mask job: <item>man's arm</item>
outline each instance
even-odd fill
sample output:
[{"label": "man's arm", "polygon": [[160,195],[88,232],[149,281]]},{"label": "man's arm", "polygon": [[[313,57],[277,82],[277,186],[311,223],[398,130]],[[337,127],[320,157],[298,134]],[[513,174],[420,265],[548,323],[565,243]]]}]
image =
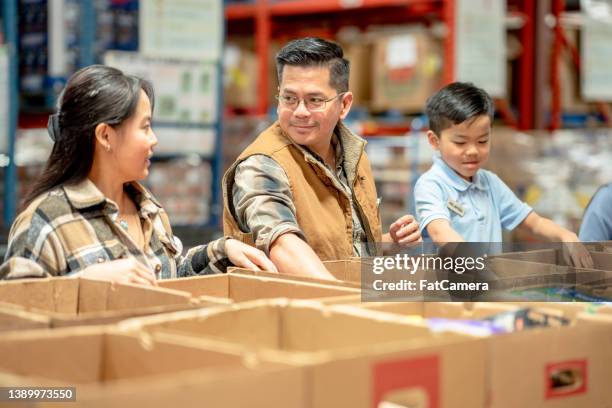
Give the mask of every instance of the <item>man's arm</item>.
[{"label": "man's arm", "polygon": [[276,266],[281,274],[293,275],[335,280],[335,277],[327,270],[318,256],[307,243],[298,236],[292,233],[287,233],[278,237],[272,244],[270,250],[270,257],[272,261]]},{"label": "man's arm", "polygon": [[257,246],[268,255],[280,273],[314,277],[328,279],[333,279],[332,275],[326,270],[321,260],[303,238],[303,234],[297,223],[297,218],[289,181],[283,169],[271,158],[259,155],[249,157],[237,167],[233,192],[233,202],[239,223],[244,230],[252,232]]}]

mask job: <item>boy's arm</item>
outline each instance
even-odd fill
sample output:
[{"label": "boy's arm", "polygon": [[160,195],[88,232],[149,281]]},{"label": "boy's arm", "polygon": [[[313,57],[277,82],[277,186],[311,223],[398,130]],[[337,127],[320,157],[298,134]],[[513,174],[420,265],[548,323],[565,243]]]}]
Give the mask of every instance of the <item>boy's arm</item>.
[{"label": "boy's arm", "polygon": [[445,204],[448,199],[445,194],[442,187],[434,176],[427,173],[417,181],[414,189],[415,205],[415,212],[418,217],[421,231],[426,229],[431,240],[437,244],[441,243],[456,242],[465,242],[464,238],[453,229],[450,222],[450,214],[449,210]]},{"label": "boy's arm", "polygon": [[586,268],[593,268],[593,261],[590,255],[584,246],[580,243],[576,234],[560,226],[549,219],[540,216],[533,211],[519,224],[518,229],[525,231],[526,230],[533,234],[553,242],[558,242],[571,243],[568,247],[572,264],[577,267]]},{"label": "boy's arm", "polygon": [[464,238],[453,229],[450,224],[448,220],[444,219],[435,219],[430,222],[426,227],[428,233],[433,242],[437,244],[442,244],[452,242],[465,242]]}]

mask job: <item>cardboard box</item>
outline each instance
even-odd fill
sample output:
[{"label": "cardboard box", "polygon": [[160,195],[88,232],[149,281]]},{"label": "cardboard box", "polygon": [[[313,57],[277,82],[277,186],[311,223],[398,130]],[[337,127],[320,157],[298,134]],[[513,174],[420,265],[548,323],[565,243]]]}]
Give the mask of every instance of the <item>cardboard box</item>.
[{"label": "cardboard box", "polygon": [[[612,366],[612,316],[602,313],[595,316],[575,313],[578,306],[572,307],[565,305],[560,315],[572,316],[574,322],[573,326],[535,329],[488,337],[488,370],[487,381],[490,400],[488,406],[497,408],[514,407],[544,407],[611,406],[612,394],[608,385]],[[408,316],[422,318],[476,319],[509,310],[527,306],[522,303],[407,303],[394,303],[381,302],[339,306],[332,308],[342,311],[355,307]],[[556,308],[554,303],[529,303],[532,307],[540,305],[549,311]]]},{"label": "cardboard box", "polygon": [[204,301],[219,298],[236,302],[283,297],[297,299],[314,299],[335,296],[360,294],[360,290],[355,288],[321,284],[274,277],[252,276],[245,274],[224,274],[222,275],[215,275],[164,280],[159,282],[159,287],[187,292],[193,296]]},{"label": "cardboard box", "polygon": [[488,258],[488,269],[501,279],[497,282],[501,288],[529,289],[533,288],[554,287],[565,288],[578,291],[581,295],[593,297],[593,300],[602,299],[612,299],[612,253],[589,251],[594,263],[594,269],[574,268],[566,265],[561,249],[547,249],[543,250],[509,253]]},{"label": "cardboard box", "polygon": [[5,303],[0,303],[0,332],[16,330],[25,330],[47,328],[51,326],[51,322],[49,317],[36,313],[29,312],[23,308],[18,306]]},{"label": "cardboard box", "polygon": [[247,41],[235,41],[227,44],[224,51],[224,103],[233,108],[248,109],[252,109],[256,107],[258,102],[258,69],[259,65],[257,57],[252,44]]},{"label": "cardboard box", "polygon": [[[48,317],[51,327],[113,323],[126,318],[194,308],[214,304],[224,304],[221,300],[211,299],[207,301],[200,299],[195,301],[189,293],[159,288],[128,284],[113,284],[109,282],[77,278],[53,277],[55,278],[10,280],[0,282],[0,298],[2,303],[13,305],[13,309],[18,308],[24,313],[29,313]],[[0,327],[0,331],[13,327],[9,324]]]},{"label": "cardboard box", "polygon": [[350,63],[349,89],[353,95],[353,106],[360,107],[368,107],[371,99],[372,75],[372,58],[373,54],[371,42],[367,39],[365,35],[359,35],[340,43],[343,49],[344,56]]},{"label": "cardboard box", "polygon": [[139,407],[202,407],[243,407],[248,400],[248,407],[305,407],[304,381],[302,371],[280,363],[268,362],[230,347],[224,347],[161,334],[151,335],[131,334],[97,328],[71,328],[45,332],[23,332],[5,336],[0,339],[0,352],[3,356],[0,362],[0,385],[13,387],[24,386],[75,386],[76,402],[64,402],[65,406],[54,402],[35,404],[36,406]]},{"label": "cardboard box", "polygon": [[[293,281],[320,284],[330,286],[336,286],[354,288],[361,288],[361,281],[335,280],[321,279],[312,277],[291,275],[282,274],[264,271],[256,271],[248,269],[232,267],[228,269],[228,273],[232,274],[254,276],[267,278],[280,279],[285,279],[291,281]],[[341,267],[331,273],[335,276],[341,276]],[[334,263],[337,261],[322,261],[326,265],[331,262]],[[332,269],[336,268],[335,264]]]},{"label": "cardboard box", "polygon": [[411,29],[377,35],[374,41],[373,60],[372,110],[396,110],[410,113],[423,112],[427,100],[441,85],[442,48],[440,42],[434,39],[424,27],[415,26]]},{"label": "cardboard box", "polygon": [[485,402],[484,388],[485,350],[480,339],[453,333],[436,334],[423,326],[410,324],[403,319],[362,310],[336,311],[310,301],[277,300],[248,302],[225,309],[181,312],[125,321],[120,325],[123,330],[162,332],[202,339],[209,338],[242,346],[246,349],[255,351],[263,357],[273,356],[281,361],[305,367],[308,380],[307,393],[310,408],[340,407],[364,408],[387,406],[383,402],[423,407],[483,407]]}]

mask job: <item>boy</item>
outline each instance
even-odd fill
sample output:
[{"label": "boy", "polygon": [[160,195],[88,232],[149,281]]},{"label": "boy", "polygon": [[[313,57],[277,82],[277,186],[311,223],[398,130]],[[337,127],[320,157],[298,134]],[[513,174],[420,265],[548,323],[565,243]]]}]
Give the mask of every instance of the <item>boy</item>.
[{"label": "boy", "polygon": [[[493,104],[489,94],[471,84],[457,82],[446,86],[428,100],[426,108],[430,130],[426,133],[430,144],[436,152],[433,167],[419,178],[415,187],[415,207],[422,234],[436,243],[461,242],[502,242],[502,228],[509,230],[520,228],[551,241],[564,242],[579,242],[576,234],[535,213],[528,205],[519,200],[500,178],[490,171],[481,169],[488,159],[491,142],[491,128],[493,116]],[[586,249],[580,244],[570,245],[570,254],[573,264],[579,267],[592,267],[592,261]]]}]

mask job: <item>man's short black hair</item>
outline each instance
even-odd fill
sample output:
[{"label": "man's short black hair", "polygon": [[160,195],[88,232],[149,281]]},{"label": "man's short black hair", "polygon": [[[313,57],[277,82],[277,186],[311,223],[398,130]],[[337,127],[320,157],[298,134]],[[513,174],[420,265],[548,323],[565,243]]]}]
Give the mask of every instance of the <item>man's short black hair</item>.
[{"label": "man's short black hair", "polygon": [[442,131],[454,125],[462,123],[482,115],[488,115],[491,120],[493,119],[494,109],[492,100],[486,91],[473,85],[472,83],[454,82],[444,87],[427,100],[426,111],[429,121],[429,129],[440,137]]},{"label": "man's short black hair", "polygon": [[279,84],[281,83],[283,71],[285,65],[301,67],[326,66],[330,68],[330,84],[339,93],[348,91],[350,66],[349,61],[343,57],[343,50],[338,44],[319,38],[308,37],[291,41],[282,48],[276,56],[276,60],[277,72]]}]

